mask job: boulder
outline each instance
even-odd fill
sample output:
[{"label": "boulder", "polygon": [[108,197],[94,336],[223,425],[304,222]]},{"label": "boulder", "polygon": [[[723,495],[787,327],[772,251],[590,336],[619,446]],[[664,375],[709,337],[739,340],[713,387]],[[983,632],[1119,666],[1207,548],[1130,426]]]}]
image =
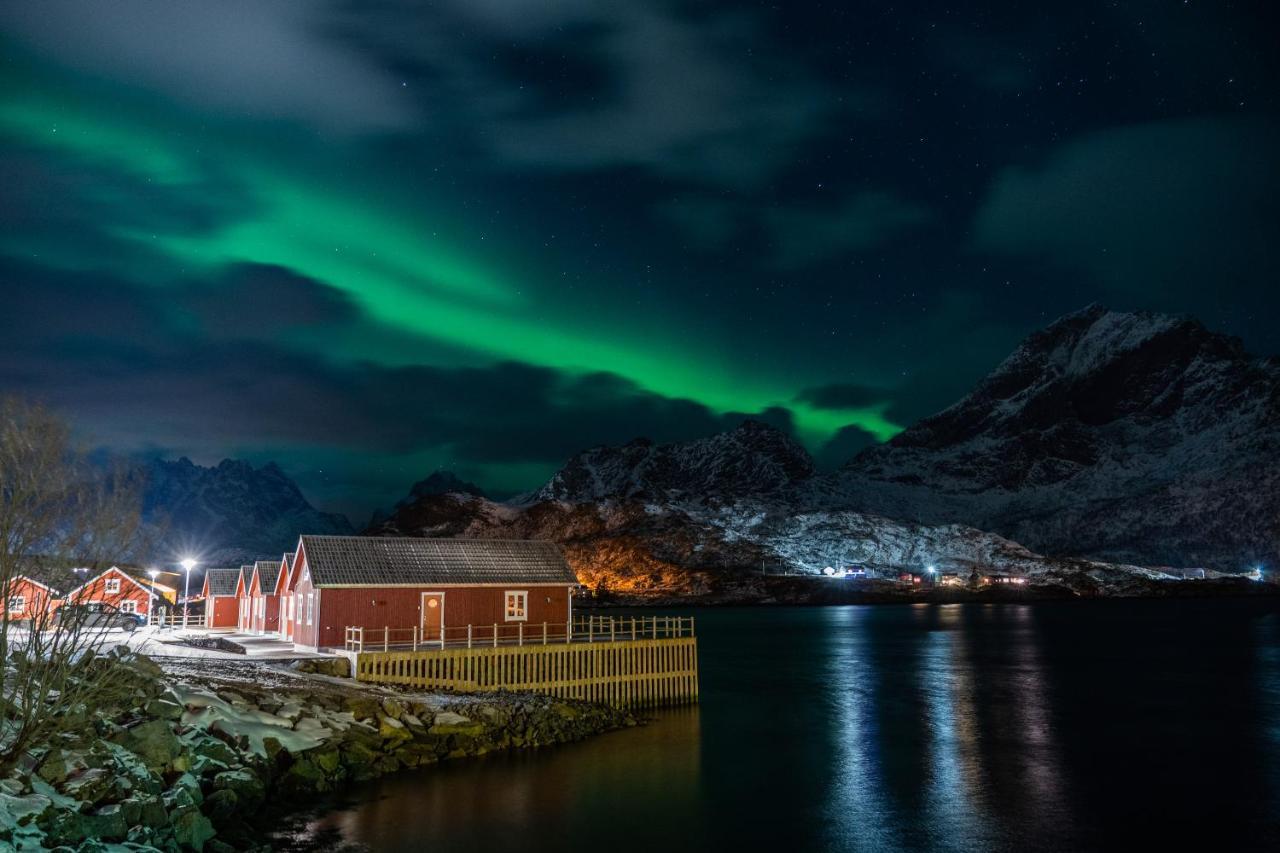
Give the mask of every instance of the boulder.
[{"label": "boulder", "polygon": [[194,806],[182,806],[169,815],[176,842],[184,849],[192,850],[202,853],[206,843],[216,835],[211,821]]},{"label": "boulder", "polygon": [[204,802],[202,810],[208,817],[215,827],[224,828],[239,819],[241,810],[239,798],[235,792],[229,789],[221,789],[211,792]]},{"label": "boulder", "polygon": [[370,720],[376,717],[381,707],[378,698],[371,695],[353,694],[344,698],[344,710],[350,712],[356,720]]},{"label": "boulder", "polygon": [[212,782],[216,792],[220,790],[231,790],[236,794],[246,810],[256,811],[265,800],[266,792],[264,783],[255,773],[243,769],[218,773]]},{"label": "boulder", "polygon": [[351,664],[348,658],[340,656],[320,658],[310,658],[297,661],[290,665],[292,669],[299,672],[342,678],[349,678],[351,674]]},{"label": "boulder", "polygon": [[182,751],[182,744],[172,730],[168,722],[161,720],[151,720],[139,724],[125,730],[117,742],[140,758],[148,768],[162,768],[170,764]]}]

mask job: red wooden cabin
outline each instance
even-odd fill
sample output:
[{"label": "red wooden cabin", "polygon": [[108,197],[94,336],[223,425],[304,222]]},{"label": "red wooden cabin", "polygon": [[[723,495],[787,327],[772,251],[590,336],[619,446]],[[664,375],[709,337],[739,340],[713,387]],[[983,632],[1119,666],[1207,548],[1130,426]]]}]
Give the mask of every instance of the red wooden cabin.
[{"label": "red wooden cabin", "polygon": [[235,628],[237,623],[238,607],[236,593],[240,570],[232,568],[212,568],[206,571],[201,593],[205,603],[206,626],[212,628]]},{"label": "red wooden cabin", "polygon": [[277,585],[282,566],[282,559],[269,561],[257,561],[254,566],[249,586],[248,595],[251,605],[251,619],[250,630],[256,633],[278,632],[279,628],[279,598],[277,592]]},{"label": "red wooden cabin", "polygon": [[118,567],[114,566],[67,593],[64,604],[85,604],[99,602],[109,604],[124,612],[146,616],[150,614],[153,602],[159,597],[171,602],[175,600],[176,590],[164,585],[136,578]]},{"label": "red wooden cabin", "polygon": [[290,582],[294,616],[293,640],[298,645],[309,648],[342,647],[346,628],[417,630],[424,641],[465,639],[468,624],[491,632],[496,625],[500,635],[514,638],[522,625],[539,630],[543,622],[563,627],[572,620],[571,590],[578,583],[559,546],[549,542],[518,540],[426,539],[339,536],[302,536],[299,541]]},{"label": "red wooden cabin", "polygon": [[279,578],[277,587],[280,604],[280,634],[283,639],[293,639],[297,618],[294,588],[297,578],[297,574],[294,570],[296,564],[296,551],[285,555],[284,564]]},{"label": "red wooden cabin", "polygon": [[252,608],[249,596],[249,588],[253,567],[248,565],[240,566],[236,582],[235,593],[237,604],[237,619],[236,626],[238,631],[246,632],[250,630]]},{"label": "red wooden cabin", "polygon": [[10,580],[4,593],[6,611],[9,621],[29,620],[41,615],[57,604],[61,596],[57,591],[47,585],[25,575],[16,575]]}]

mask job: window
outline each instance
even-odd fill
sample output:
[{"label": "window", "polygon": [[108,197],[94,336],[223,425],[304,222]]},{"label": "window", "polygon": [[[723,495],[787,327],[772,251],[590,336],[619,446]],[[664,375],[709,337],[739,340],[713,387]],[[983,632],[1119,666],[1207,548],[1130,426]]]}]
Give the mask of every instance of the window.
[{"label": "window", "polygon": [[118,594],[120,591],[120,579],[113,577],[111,578],[107,578],[104,582],[105,593],[110,594]]},{"label": "window", "polygon": [[314,600],[314,592],[312,592],[307,594],[306,611],[306,624],[309,626],[313,624]]},{"label": "window", "polygon": [[507,591],[505,594],[505,605],[506,621],[522,621],[527,620],[527,602],[528,594],[524,591]]},{"label": "window", "polygon": [[132,614],[136,614],[138,606],[137,602],[133,600],[125,600],[120,603],[120,611],[123,613]]},{"label": "window", "polygon": [[25,597],[21,595],[16,595],[9,598],[8,611],[14,613],[20,613],[24,611],[26,606]]}]

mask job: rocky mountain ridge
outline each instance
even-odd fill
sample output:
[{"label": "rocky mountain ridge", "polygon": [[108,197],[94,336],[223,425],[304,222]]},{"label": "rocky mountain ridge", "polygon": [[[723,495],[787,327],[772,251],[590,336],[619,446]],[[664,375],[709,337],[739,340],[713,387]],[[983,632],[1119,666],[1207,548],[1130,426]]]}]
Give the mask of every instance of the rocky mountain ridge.
[{"label": "rocky mountain ridge", "polygon": [[246,461],[225,459],[215,466],[201,466],[184,457],[175,461],[153,460],[141,464],[144,477],[143,518],[154,529],[163,529],[163,540],[198,554],[205,565],[238,565],[258,559],[275,558],[294,547],[301,532],[345,534],[353,531],[345,516],[316,510],[307,500],[293,480],[274,462],[256,468]]},{"label": "rocky mountain ridge", "polygon": [[464,494],[433,494],[405,503],[369,531],[385,535],[519,536],[562,541],[583,580],[652,594],[664,589],[690,596],[768,570],[817,573],[827,566],[869,566],[888,573],[932,564],[954,571],[1007,571],[1084,587],[1116,577],[1164,576],[1143,566],[1205,567],[1211,574],[1239,572],[1280,558],[1280,368],[1274,360],[1251,359],[1236,340],[1210,332],[1194,320],[1150,314],[1123,314],[1092,305],[1032,335],[965,398],[879,447],[869,448],[836,473],[818,474],[807,452],[782,432],[754,421],[711,438],[660,446],[639,440],[617,448],[597,447],[576,456],[541,489],[519,502],[503,504]]}]

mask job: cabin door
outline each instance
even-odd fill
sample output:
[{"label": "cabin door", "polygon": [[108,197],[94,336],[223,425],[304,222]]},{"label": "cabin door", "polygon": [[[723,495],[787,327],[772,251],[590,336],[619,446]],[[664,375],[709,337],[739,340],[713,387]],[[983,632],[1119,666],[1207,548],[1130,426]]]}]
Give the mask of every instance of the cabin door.
[{"label": "cabin door", "polygon": [[421,634],[423,641],[437,641],[441,639],[444,622],[443,618],[444,608],[444,592],[421,593]]}]

